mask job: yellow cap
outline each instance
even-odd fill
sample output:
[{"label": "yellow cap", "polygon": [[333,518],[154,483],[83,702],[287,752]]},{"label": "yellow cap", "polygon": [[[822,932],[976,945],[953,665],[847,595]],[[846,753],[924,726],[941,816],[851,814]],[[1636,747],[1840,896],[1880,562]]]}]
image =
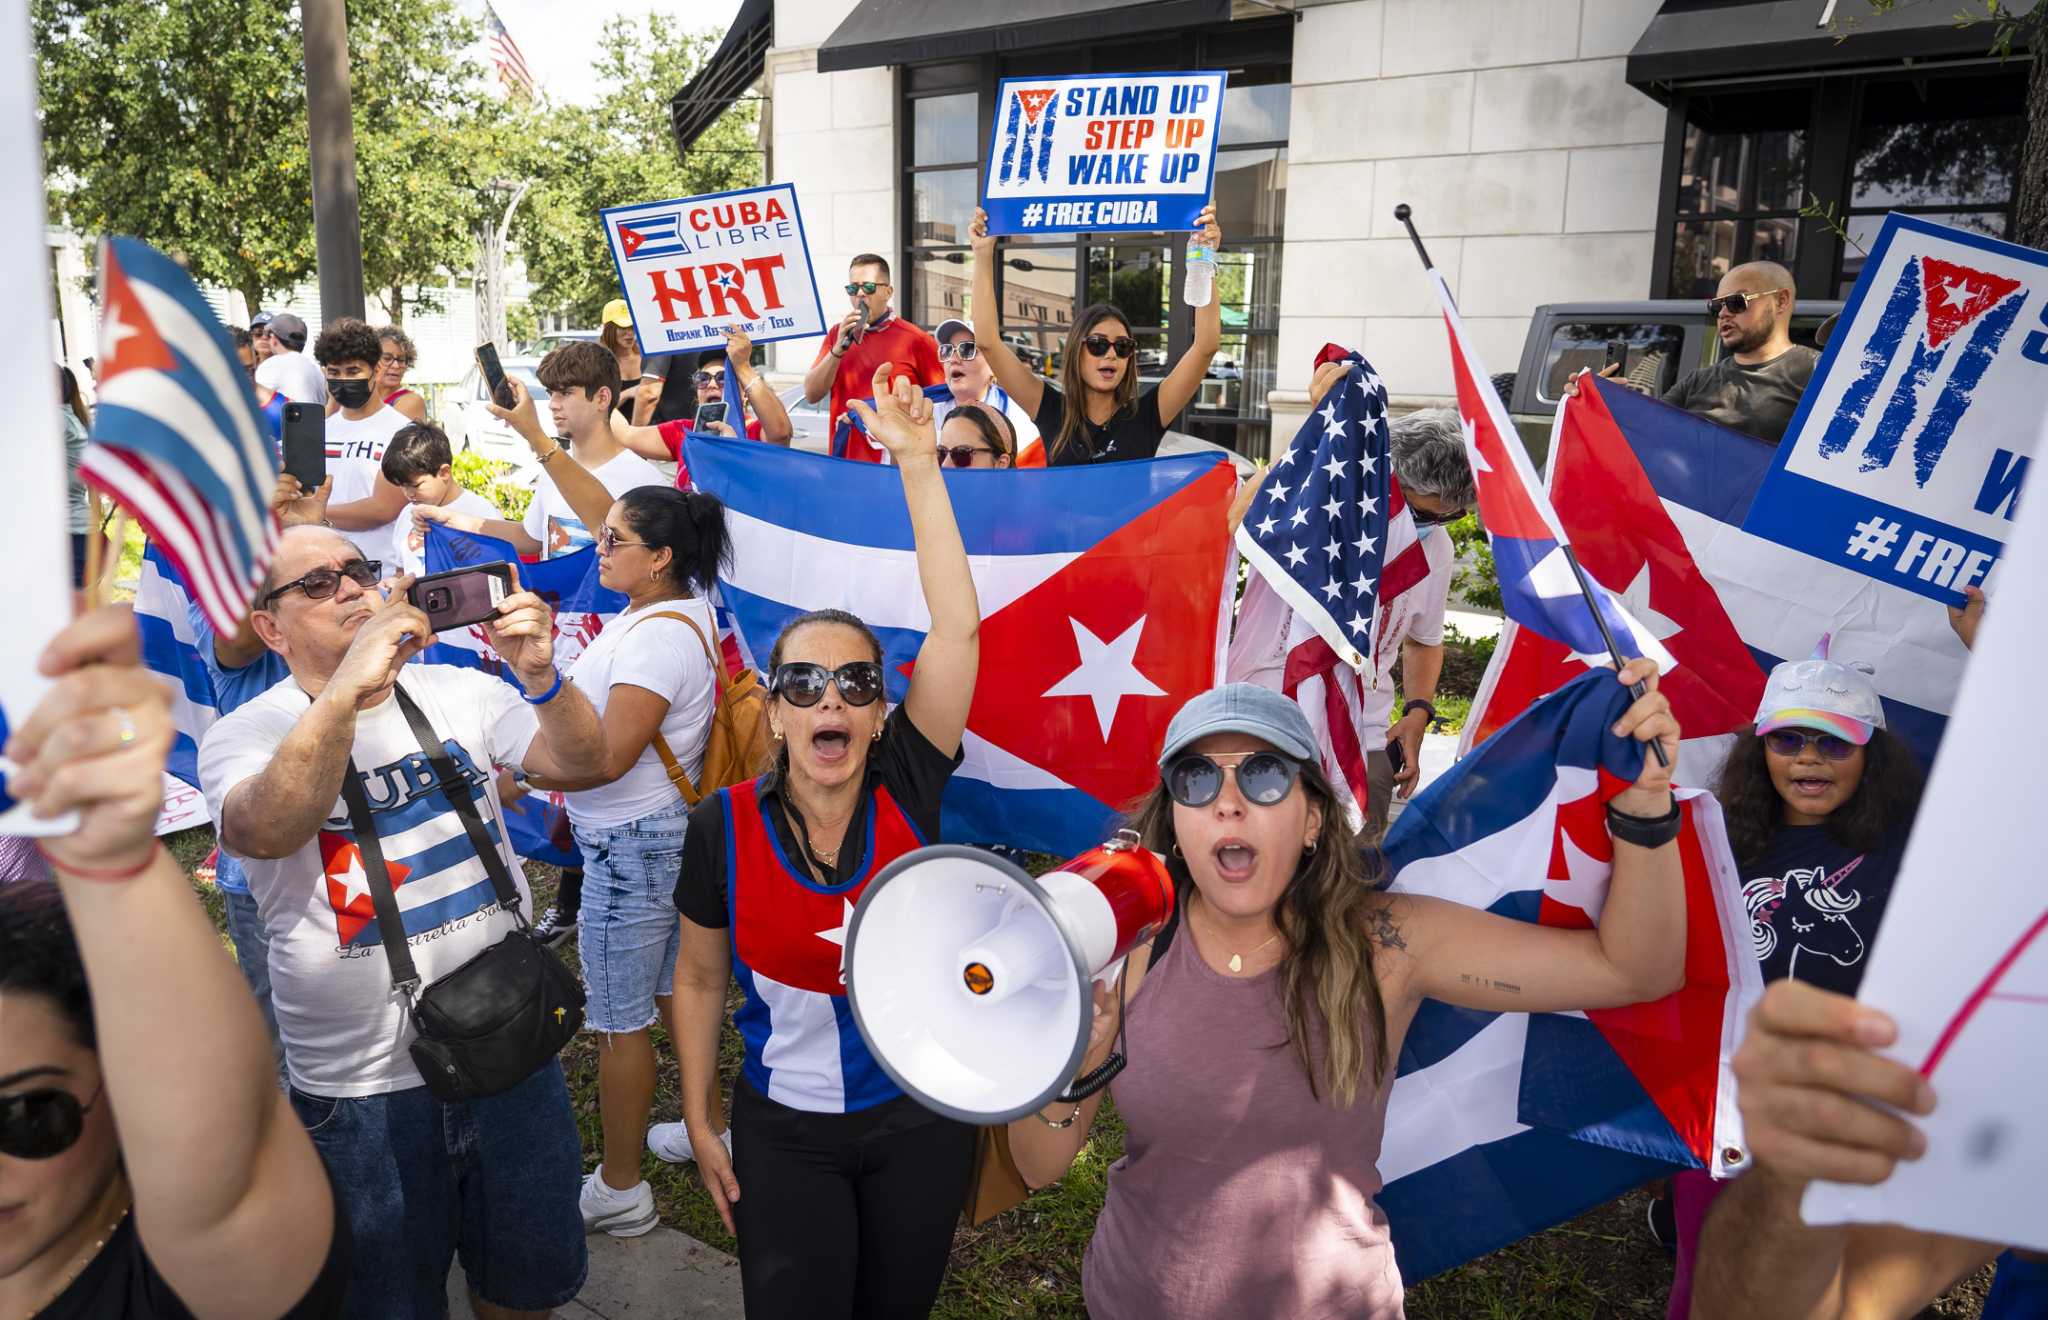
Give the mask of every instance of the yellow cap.
[{"label": "yellow cap", "polygon": [[601,318],[601,323],[627,328],[631,328],[632,322],[627,302],[623,299],[613,299],[605,305]]}]

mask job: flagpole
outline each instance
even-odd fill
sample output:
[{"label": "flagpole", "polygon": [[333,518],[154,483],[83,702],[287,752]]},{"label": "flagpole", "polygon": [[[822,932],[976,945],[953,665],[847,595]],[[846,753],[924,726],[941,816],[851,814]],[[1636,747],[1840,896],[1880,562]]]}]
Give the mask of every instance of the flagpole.
[{"label": "flagpole", "polygon": [[[1615,636],[1601,611],[1589,577],[1580,564],[1569,542],[1560,537],[1559,544],[1618,672],[1624,664]],[[1412,221],[1412,208],[1405,202],[1394,207],[1394,216],[1404,227],[1426,271],[1433,272],[1434,266]],[[1670,762],[1659,741],[1652,739],[1649,746],[1659,765],[1668,769]],[[1647,684],[1638,682],[1631,685],[1630,692],[1639,699],[1647,694]],[[1519,442],[1504,435],[1500,437],[1503,444]],[[1493,386],[1489,378],[1484,387],[1491,390]]]}]

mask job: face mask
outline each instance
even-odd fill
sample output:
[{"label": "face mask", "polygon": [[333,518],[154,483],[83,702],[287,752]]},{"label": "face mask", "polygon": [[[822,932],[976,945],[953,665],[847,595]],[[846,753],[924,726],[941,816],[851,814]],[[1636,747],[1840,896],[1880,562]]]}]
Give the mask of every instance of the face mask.
[{"label": "face mask", "polygon": [[372,382],[367,379],[344,379],[328,378],[327,383],[331,396],[345,409],[355,409],[363,407],[371,398]]}]

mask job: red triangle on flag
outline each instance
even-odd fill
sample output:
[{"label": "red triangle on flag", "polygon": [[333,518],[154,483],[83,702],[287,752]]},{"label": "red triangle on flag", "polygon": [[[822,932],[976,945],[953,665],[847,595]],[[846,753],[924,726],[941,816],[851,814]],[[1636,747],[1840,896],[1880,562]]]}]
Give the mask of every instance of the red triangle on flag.
[{"label": "red triangle on flag", "polygon": [[[352,943],[361,931],[376,920],[374,905],[368,890],[362,854],[352,836],[323,830],[317,837],[321,853],[326,896],[335,914],[338,943],[344,947]],[[386,866],[394,893],[410,877],[410,868],[387,860]]]},{"label": "red triangle on flag", "polygon": [[2022,287],[2020,281],[1924,255],[1921,259],[1921,271],[1926,308],[1927,344],[1930,349],[1938,348],[1950,337],[1960,332],[2014,291]]},{"label": "red triangle on flag", "polygon": [[632,258],[645,241],[644,236],[637,231],[622,223],[616,227],[624,254],[628,259]]},{"label": "red triangle on flag", "polygon": [[1049,88],[1020,89],[1016,94],[1022,106],[1027,123],[1035,124],[1044,107],[1054,94],[1054,90]]},{"label": "red triangle on flag", "polygon": [[108,244],[101,248],[101,273],[99,285],[103,302],[98,379],[101,386],[122,372],[140,369],[170,371],[176,368],[176,361]]}]

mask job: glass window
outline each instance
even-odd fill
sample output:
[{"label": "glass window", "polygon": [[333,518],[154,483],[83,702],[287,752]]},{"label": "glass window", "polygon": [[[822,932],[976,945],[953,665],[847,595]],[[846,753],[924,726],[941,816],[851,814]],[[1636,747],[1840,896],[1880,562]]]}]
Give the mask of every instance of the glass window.
[{"label": "glass window", "polygon": [[[1844,223],[1848,238],[1842,256],[1842,273],[1835,296],[1847,299],[1862,269],[1868,253],[1873,247],[1884,219],[1884,214],[1851,214]],[[2003,210],[1931,212],[1916,213],[1919,219],[1968,229],[1994,237],[2007,237],[2007,218]]]},{"label": "glass window", "polygon": [[1853,168],[1850,204],[1853,208],[1985,204],[2004,206],[2012,197],[2020,149],[2025,132],[2023,85],[2019,79],[1954,79],[1871,82],[1866,89]]},{"label": "glass window", "polygon": [[916,324],[929,328],[950,317],[969,319],[971,315],[972,255],[965,250],[938,251],[914,249],[909,253],[909,300],[907,306],[909,319]]},{"label": "glass window", "polygon": [[1219,151],[1216,156],[1214,198],[1220,224],[1227,241],[1276,235],[1283,231],[1286,200],[1286,148]]},{"label": "glass window", "polygon": [[977,161],[977,96],[970,92],[955,95],[927,97],[913,101],[913,138],[912,165],[919,166],[971,163]]},{"label": "glass window", "polygon": [[1088,250],[1087,301],[1113,303],[1132,319],[1133,328],[1165,326],[1168,322],[1169,311],[1168,250],[1164,246],[1136,241],[1091,245]]},{"label": "glass window", "polygon": [[1564,381],[1581,370],[1602,371],[1617,346],[1624,364],[1623,375],[1630,383],[1660,395],[1677,381],[1680,365],[1678,360],[1683,341],[1683,326],[1663,323],[1575,323],[1560,325],[1553,333],[1538,394],[1542,402],[1554,404],[1560,398]]},{"label": "glass window", "polygon": [[1673,240],[1671,269],[1667,294],[1672,297],[1711,297],[1721,277],[1735,264],[1738,221],[1684,221],[1676,226]]},{"label": "glass window", "polygon": [[968,238],[967,230],[978,203],[977,168],[920,172],[909,175],[913,243],[960,244]]},{"label": "glass window", "polygon": [[1796,211],[1801,204],[1805,166],[1805,135],[1803,131],[1718,132],[1689,124],[1682,152],[1677,187],[1677,210],[1681,215],[1770,211]]},{"label": "glass window", "polygon": [[1248,86],[1233,83],[1226,86],[1220,129],[1219,141],[1221,145],[1258,142],[1285,142],[1289,135],[1291,85],[1285,81]]}]

